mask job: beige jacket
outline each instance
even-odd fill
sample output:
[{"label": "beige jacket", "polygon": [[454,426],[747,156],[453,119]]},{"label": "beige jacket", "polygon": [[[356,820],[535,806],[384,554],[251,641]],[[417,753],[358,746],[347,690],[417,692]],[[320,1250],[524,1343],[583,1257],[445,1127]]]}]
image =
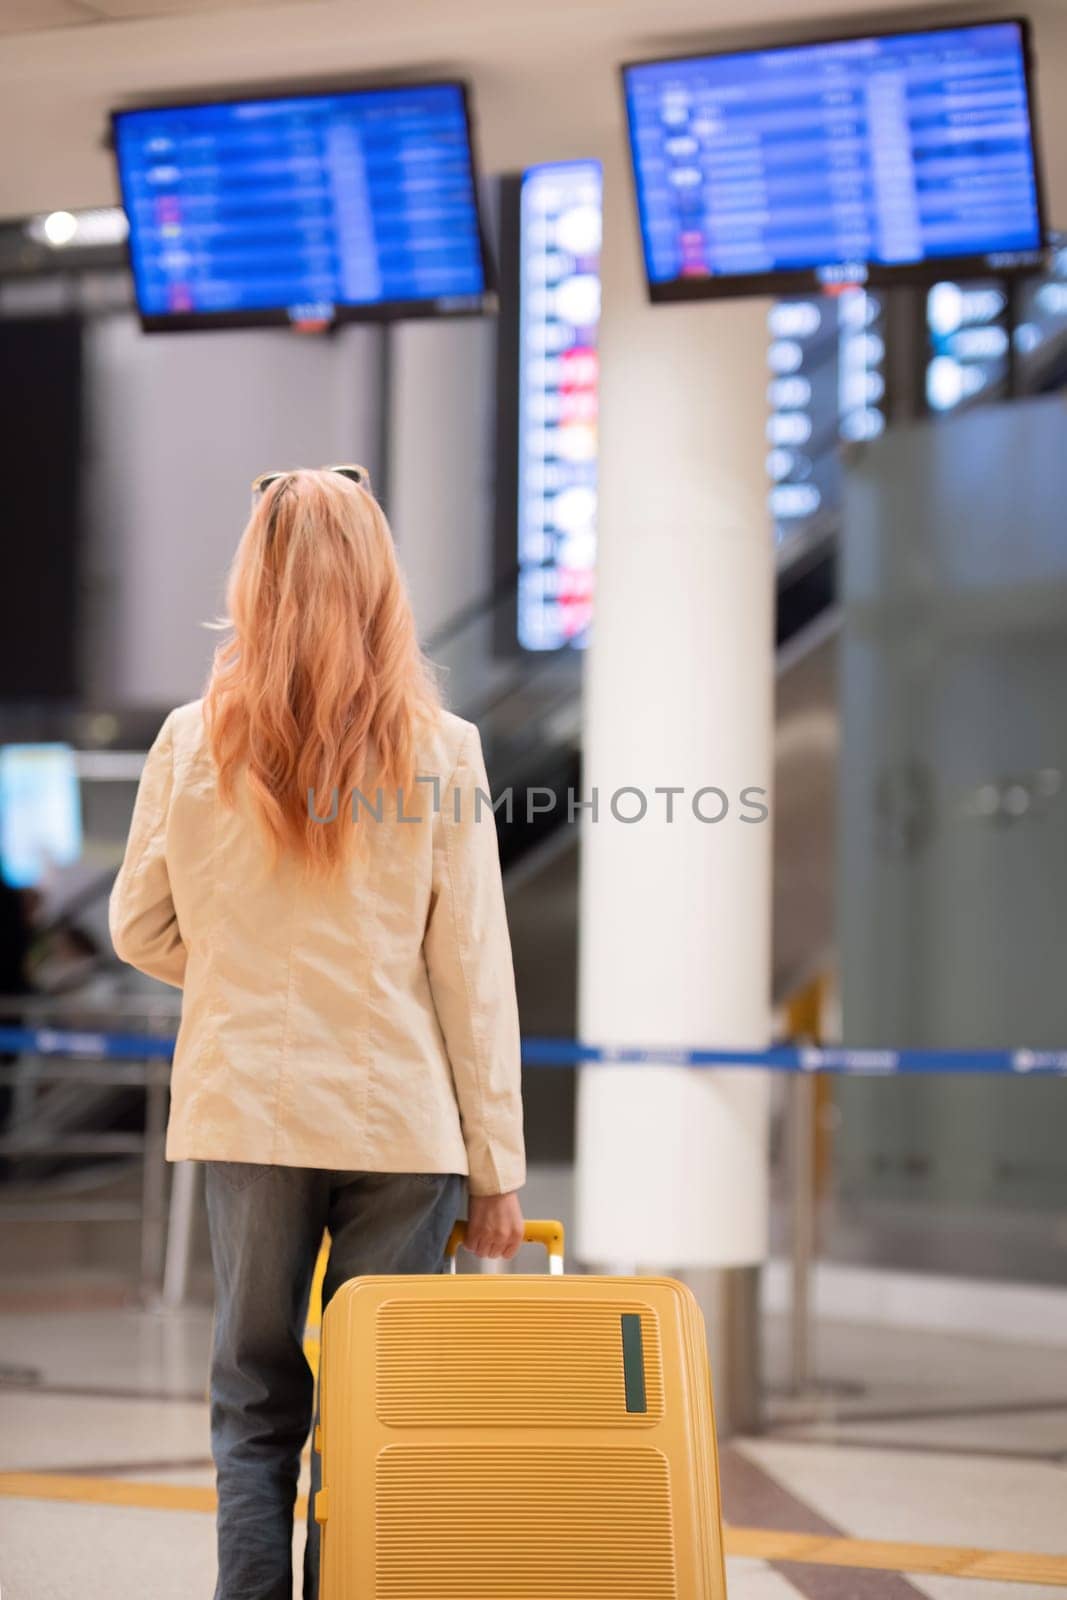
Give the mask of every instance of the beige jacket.
[{"label": "beige jacket", "polygon": [[394,795],[358,812],[369,848],[334,884],[310,889],[292,861],[268,871],[264,847],[242,793],[233,809],[220,803],[199,700],[170,713],[146,760],[123,864],[110,899],[110,927],[116,951],[126,962],[185,991],[173,1069],[168,1158],[217,1159],[344,1170],[469,1173],[472,1194],[512,1192],[525,1179],[517,1006],[494,823],[481,749],[477,728],[448,713],[420,752],[418,795],[399,813]]}]

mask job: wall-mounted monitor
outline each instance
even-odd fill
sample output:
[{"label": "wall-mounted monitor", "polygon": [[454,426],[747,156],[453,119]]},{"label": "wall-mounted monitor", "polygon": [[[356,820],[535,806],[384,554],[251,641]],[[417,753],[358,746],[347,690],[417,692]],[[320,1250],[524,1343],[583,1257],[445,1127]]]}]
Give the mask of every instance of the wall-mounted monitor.
[{"label": "wall-mounted monitor", "polygon": [[1042,258],[1045,235],[1027,24],[1019,19],[627,65],[622,71],[649,295],[663,301],[758,293],[779,294],[828,287],[1034,270]]},{"label": "wall-mounted monitor", "polygon": [[479,312],[490,288],[480,215],[466,90],[458,81],[119,111],[113,114],[113,130],[137,300],[144,326],[151,330],[325,322]]}]

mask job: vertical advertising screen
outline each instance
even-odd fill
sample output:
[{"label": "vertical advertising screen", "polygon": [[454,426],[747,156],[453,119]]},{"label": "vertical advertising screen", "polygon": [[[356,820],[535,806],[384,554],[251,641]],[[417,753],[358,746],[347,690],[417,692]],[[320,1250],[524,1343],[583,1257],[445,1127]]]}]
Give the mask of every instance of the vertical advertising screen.
[{"label": "vertical advertising screen", "polygon": [[768,316],[768,363],[770,368],[767,470],[771,485],[768,500],[781,555],[787,559],[810,537],[834,531],[840,516],[842,480],[840,443],[865,441],[876,437],[886,428],[884,310],[883,297],[854,288],[836,296],[795,297],[775,303]]},{"label": "vertical advertising screen", "polygon": [[945,413],[963,408],[977,399],[1003,393],[1010,377],[1010,298],[1005,285],[996,281],[959,283],[944,281],[935,284],[926,297],[928,352],[925,383],[926,404],[933,413]]},{"label": "vertical advertising screen", "polygon": [[1050,254],[1046,272],[1025,279],[943,280],[932,286],[925,299],[926,341],[925,400],[930,414],[944,414],[1003,399],[1061,390],[1067,382],[1067,251],[1059,244]]},{"label": "vertical advertising screen", "polygon": [[602,172],[598,162],[582,161],[533,167],[523,177],[520,206],[520,294],[518,540],[518,637],[525,650],[548,651],[585,644],[592,613],[597,529],[598,344],[602,218]]}]

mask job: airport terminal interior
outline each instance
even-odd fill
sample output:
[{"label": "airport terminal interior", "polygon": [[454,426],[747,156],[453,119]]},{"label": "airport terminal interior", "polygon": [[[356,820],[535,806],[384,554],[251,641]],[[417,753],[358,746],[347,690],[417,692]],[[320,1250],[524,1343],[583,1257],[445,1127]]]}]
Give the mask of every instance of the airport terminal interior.
[{"label": "airport terminal interior", "polygon": [[[392,529],[421,637],[451,709],[478,726],[490,781],[518,993],[528,1169],[523,1212],[564,1224],[566,1277],[677,1278],[704,1313],[718,1430],[718,1473],[695,1510],[725,1554],[725,1578],[691,1590],[670,1565],[568,1569],[551,1500],[530,1525],[547,1553],[541,1584],[523,1564],[379,1579],[379,1600],[793,1600],[1037,1600],[1067,1588],[1067,230],[1067,4],[838,0],[9,0],[0,0],[0,1586],[4,1600],[209,1600],[216,1582],[215,1479],[208,1427],[213,1285],[201,1164],[165,1160],[169,1070],[182,994],[117,959],[107,915],[146,756],[168,712],[204,693],[232,557],[258,473],[361,462]],[[459,1255],[459,1275],[545,1274],[544,1251],[528,1242],[512,1264]],[[323,1341],[313,1292],[304,1350],[316,1371]],[[299,1573],[311,1443],[301,1469],[294,1569]]]}]

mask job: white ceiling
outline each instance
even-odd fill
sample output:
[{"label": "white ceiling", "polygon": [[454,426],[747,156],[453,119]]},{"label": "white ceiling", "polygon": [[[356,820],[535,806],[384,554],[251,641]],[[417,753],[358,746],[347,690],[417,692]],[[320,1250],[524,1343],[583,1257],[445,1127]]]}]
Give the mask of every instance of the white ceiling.
[{"label": "white ceiling", "polygon": [[[276,4],[278,0],[0,0],[0,36],[116,21],[237,9]],[[288,0],[293,4],[308,3],[308,0]]]},{"label": "white ceiling", "polygon": [[[647,31],[670,30],[683,12],[690,27],[721,27],[738,21],[735,9],[721,0],[703,0],[699,6],[663,0],[657,5],[644,0],[514,0],[434,0],[431,6],[423,0],[409,0],[384,8],[362,0],[347,0],[347,10],[358,12],[372,31],[383,9],[417,27],[418,23],[448,17],[453,26],[480,21],[498,24],[510,17],[520,27],[537,24],[553,13],[562,23],[573,22],[584,32],[594,17],[600,32],[605,24],[628,31],[638,24]],[[296,6],[321,4],[321,0],[0,0],[0,36],[106,23],[229,12],[251,9],[282,11]],[[809,0],[747,0],[743,21],[748,25],[761,19],[811,15]],[[885,12],[896,7],[922,4],[922,0],[837,0],[832,9],[838,13]]]},{"label": "white ceiling", "polygon": [[[624,142],[616,65],[622,60],[697,47],[740,47],[878,24],[906,12],[922,25],[961,17],[954,0],[732,0],[0,0],[0,216],[111,203],[117,198],[114,167],[106,139],[109,109],[156,100],[334,78],[347,81],[401,72],[465,76],[473,86],[482,164],[491,172],[579,154],[617,156]],[[1037,27],[1040,103],[1057,220],[1067,223],[1067,0],[1026,0]],[[967,19],[1015,10],[1018,0],[969,0]]]}]

